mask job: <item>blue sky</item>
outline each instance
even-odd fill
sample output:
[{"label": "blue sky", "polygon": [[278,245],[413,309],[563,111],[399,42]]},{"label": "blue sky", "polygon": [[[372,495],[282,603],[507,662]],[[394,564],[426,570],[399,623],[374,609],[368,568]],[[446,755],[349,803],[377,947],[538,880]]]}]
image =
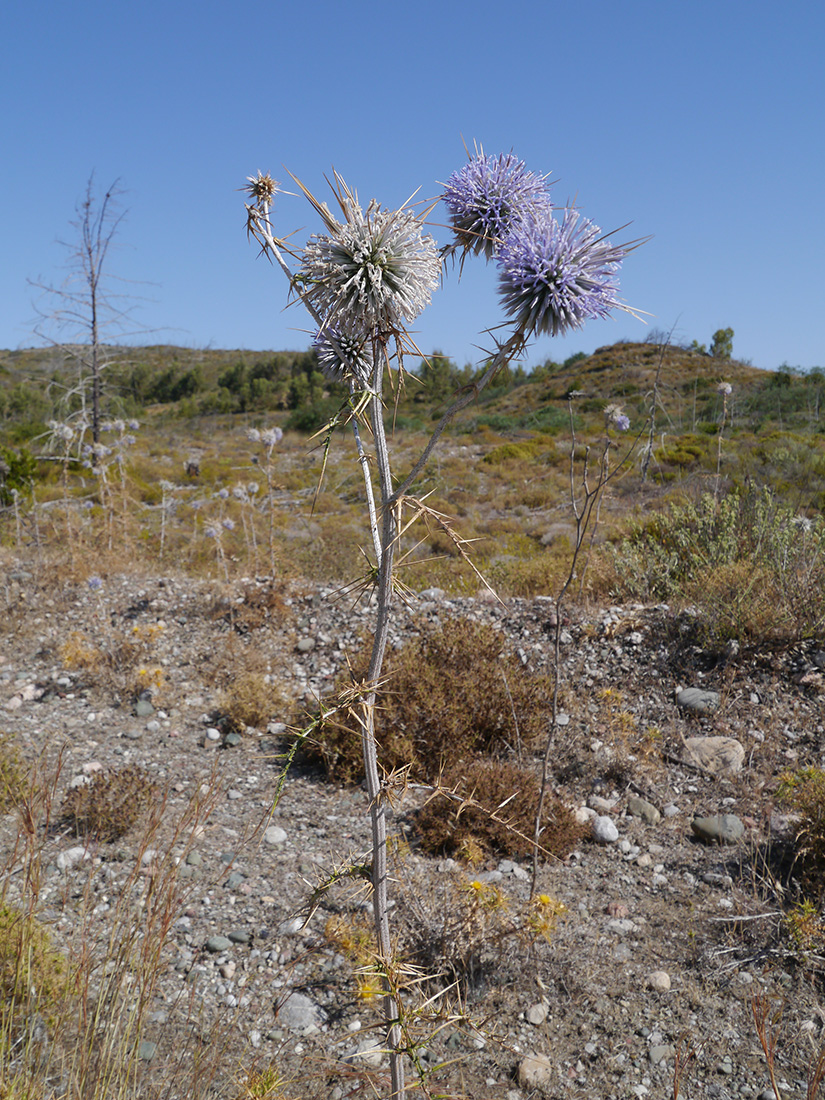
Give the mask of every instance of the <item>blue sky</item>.
[{"label": "blue sky", "polygon": [[[310,322],[295,306],[284,312],[285,283],[246,241],[241,186],[258,168],[284,180],[286,166],[319,194],[333,165],[365,200],[397,207],[415,190],[430,198],[465,157],[462,141],[483,143],[486,152],[513,151],[538,173],[550,173],[557,204],[571,199],[606,232],[633,223],[618,238],[653,236],[626,259],[622,272],[622,298],[652,315],[648,325],[707,343],[718,327],[734,328],[734,353],[760,367],[825,365],[825,202],[825,65],[825,6],[811,2],[616,0],[419,1],[323,0],[238,4],[223,0],[72,0],[9,0],[0,16],[3,43],[0,199],[0,348],[32,346],[33,291],[26,279],[60,282],[75,208],[92,170],[100,186],[121,178],[127,212],[109,268],[146,299],[135,317],[149,331],[139,342],[254,349],[307,347]],[[494,268],[478,261],[448,279],[416,326],[422,350],[441,349],[460,363],[479,359],[476,345],[491,346],[482,330],[500,323]],[[646,334],[645,325],[622,313],[562,339],[541,338],[527,353],[530,364]],[[273,216],[278,233],[321,228],[306,201],[282,195]],[[447,230],[432,227],[439,244],[448,242]]]}]

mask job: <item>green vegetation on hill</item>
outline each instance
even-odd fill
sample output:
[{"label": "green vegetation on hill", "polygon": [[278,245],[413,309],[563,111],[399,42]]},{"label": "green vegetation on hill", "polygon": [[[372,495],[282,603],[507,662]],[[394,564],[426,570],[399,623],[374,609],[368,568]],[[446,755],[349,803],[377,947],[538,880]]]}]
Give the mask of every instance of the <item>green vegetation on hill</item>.
[{"label": "green vegetation on hill", "polygon": [[[549,360],[528,373],[519,367],[503,373],[485,390],[481,400],[456,418],[458,431],[487,426],[499,431],[558,431],[567,425],[566,396],[577,391],[576,412],[592,415],[596,423],[607,401],[622,401],[635,428],[646,419],[658,370],[661,429],[669,436],[716,430],[722,402],[715,388],[722,375],[735,388],[730,407],[732,432],[773,430],[824,432],[825,372],[820,368],[804,373],[785,367],[774,373],[697,351],[651,343],[618,343],[585,355],[578,353],[561,364]],[[296,430],[315,431],[345,398],[344,388],[324,378],[313,350],[269,352],[191,349],[163,345],[121,349],[105,380],[105,412],[110,416],[167,415],[189,417],[239,413],[277,413]],[[0,350],[0,429],[6,441],[31,437],[49,418],[60,419],[79,408],[78,396],[65,397],[77,380],[71,376],[71,361],[58,349]],[[422,422],[441,413],[455,391],[470,384],[481,369],[459,368],[439,351],[415,368],[424,386],[411,378],[402,392],[396,415]]]}]

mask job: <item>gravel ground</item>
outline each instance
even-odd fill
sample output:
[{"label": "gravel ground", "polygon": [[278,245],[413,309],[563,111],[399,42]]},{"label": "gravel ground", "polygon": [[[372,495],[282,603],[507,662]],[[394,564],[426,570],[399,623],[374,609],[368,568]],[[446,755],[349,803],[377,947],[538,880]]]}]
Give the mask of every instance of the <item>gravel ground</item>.
[{"label": "gravel ground", "polygon": [[[754,995],[784,1004],[776,1065],[787,1096],[804,1096],[807,1066],[823,1041],[822,987],[816,958],[802,965],[784,928],[783,832],[792,827],[773,804],[778,774],[790,767],[824,763],[825,717],[815,649],[709,654],[696,644],[690,614],[638,607],[573,609],[562,633],[562,716],[551,756],[554,785],[582,817],[603,820],[605,843],[585,839],[569,859],[541,866],[537,890],[565,907],[550,941],[529,944],[513,931],[528,909],[531,867],[500,859],[472,869],[416,852],[413,813],[424,796],[413,789],[392,816],[398,838],[393,921],[406,943],[447,936],[442,958],[472,958],[472,980],[442,996],[445,1018],[438,1029],[420,1020],[421,1060],[435,1094],[489,1097],[671,1097],[678,1056],[694,1052],[680,1090],[683,1097],[759,1097],[770,1084],[751,1015]],[[224,1052],[220,1080],[270,1062],[304,1083],[293,1095],[386,1095],[386,1061],[380,1051],[379,1002],[358,978],[354,931],[367,921],[367,898],[351,876],[326,893],[307,921],[305,907],[314,887],[347,861],[369,856],[365,793],[337,788],[307,767],[292,769],[273,811],[286,721],[328,689],[374,613],[369,603],[251,578],[229,587],[178,576],[105,575],[97,587],[8,560],[0,574],[5,602],[0,682],[3,727],[33,769],[58,771],[54,807],[67,789],[104,770],[137,764],[168,794],[149,842],[135,829],[116,842],[85,846],[54,818],[41,836],[44,868],[38,904],[58,943],[75,944],[82,911],[87,935],[101,935],[124,917],[119,899],[174,866],[177,895],[141,1053],[147,1086],[162,1065],[184,1065],[199,1042]],[[527,668],[547,669],[553,653],[548,600],[455,599],[430,590],[395,617],[393,645],[452,613],[492,622],[506,633]],[[221,693],[249,669],[269,677],[283,694],[284,706],[262,727],[228,739],[218,719]],[[450,924],[469,893],[495,889],[507,915],[484,926]],[[736,815],[744,830],[734,845],[705,844],[691,827],[695,816]],[[728,770],[695,755],[692,738],[732,739],[742,749]],[[676,691],[686,686],[718,693],[718,706],[702,714],[677,705]],[[9,814],[1,831],[7,864],[12,861],[18,823]],[[141,677],[156,689],[136,714],[134,688]],[[12,875],[8,889],[14,901],[25,885]],[[194,795],[202,806],[196,819],[185,819]],[[83,647],[108,655],[97,666]]]}]

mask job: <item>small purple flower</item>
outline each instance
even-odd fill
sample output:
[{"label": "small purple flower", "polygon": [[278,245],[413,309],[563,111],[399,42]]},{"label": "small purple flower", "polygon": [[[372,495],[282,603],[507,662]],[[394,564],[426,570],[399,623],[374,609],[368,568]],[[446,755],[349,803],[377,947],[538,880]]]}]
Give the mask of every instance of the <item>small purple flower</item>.
[{"label": "small purple flower", "polygon": [[209,525],[204,528],[204,534],[206,538],[213,539],[218,539],[220,533],[218,528],[213,525]]},{"label": "small purple flower", "polygon": [[530,217],[518,223],[504,242],[498,256],[500,293],[503,307],[526,336],[547,334],[555,336],[580,327],[589,319],[607,317],[613,308],[626,308],[618,300],[617,270],[626,253],[626,247],[613,245],[602,237],[599,227],[580,216],[576,210],[567,209],[561,222],[552,216],[541,218]]},{"label": "small purple flower", "polygon": [[222,524],[224,529],[231,532],[235,529],[235,524],[232,519],[227,517],[223,519]]},{"label": "small purple flower", "polygon": [[229,497],[229,491],[225,488],[221,488],[217,494],[218,498],[222,500],[227,500]]},{"label": "small purple flower", "polygon": [[127,426],[133,431],[137,431],[140,427],[140,422],[134,419],[130,419],[127,423]]},{"label": "small purple flower", "polygon": [[612,427],[617,430],[623,432],[628,430],[630,426],[630,422],[629,418],[623,411],[621,405],[609,404],[604,410],[606,428]]},{"label": "small purple flower", "polygon": [[259,442],[261,437],[259,429],[251,428],[247,430],[247,439],[251,442]]},{"label": "small purple flower", "polygon": [[90,577],[89,577],[87,582],[88,586],[92,591],[96,591],[102,588],[103,582],[99,576],[95,575]]},{"label": "small purple flower", "polygon": [[443,197],[449,212],[457,243],[463,250],[477,255],[483,252],[488,260],[492,258],[511,229],[528,215],[551,212],[552,206],[546,179],[528,170],[523,162],[512,154],[486,156],[481,152],[449,177]]}]

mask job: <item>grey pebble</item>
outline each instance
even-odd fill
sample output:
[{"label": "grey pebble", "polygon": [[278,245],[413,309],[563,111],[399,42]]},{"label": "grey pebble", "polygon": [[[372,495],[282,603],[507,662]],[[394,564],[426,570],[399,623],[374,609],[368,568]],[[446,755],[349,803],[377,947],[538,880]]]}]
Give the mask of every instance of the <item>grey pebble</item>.
[{"label": "grey pebble", "polygon": [[701,714],[707,713],[717,708],[720,702],[720,696],[717,692],[696,688],[685,688],[677,692],[676,701],[678,706],[691,712]]},{"label": "grey pebble", "polygon": [[206,950],[211,953],[216,954],[227,950],[232,947],[232,942],[228,937],[221,935],[215,935],[210,937],[206,942]]},{"label": "grey pebble", "polygon": [[631,796],[628,800],[628,810],[631,815],[639,818],[649,825],[657,825],[661,818],[661,815],[658,809],[650,803],[644,799],[636,796]]},{"label": "grey pebble", "polygon": [[697,838],[706,843],[729,844],[736,844],[744,834],[744,826],[741,820],[734,814],[725,814],[706,817],[696,817],[692,823],[692,829]]}]

